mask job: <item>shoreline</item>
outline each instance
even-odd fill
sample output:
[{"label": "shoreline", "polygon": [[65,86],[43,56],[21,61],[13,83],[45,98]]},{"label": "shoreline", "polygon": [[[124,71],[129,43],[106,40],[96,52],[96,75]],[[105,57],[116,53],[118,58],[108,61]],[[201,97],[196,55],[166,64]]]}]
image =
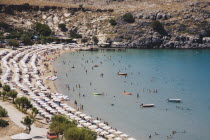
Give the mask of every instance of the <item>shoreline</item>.
[{"label": "shoreline", "polygon": [[[59,57],[63,54],[66,53],[71,53],[76,51],[76,49],[74,48],[64,48],[61,50],[57,50],[60,51],[56,54],[52,54],[45,56],[45,59],[55,58],[54,59],[51,63],[50,61],[43,62],[43,64],[46,63],[48,64],[50,71],[45,73],[46,74],[41,76],[42,78],[43,80],[44,78],[43,82],[46,86],[50,88],[49,90],[51,90],[51,92],[56,93],[60,93],[64,95],[66,94],[61,93],[58,89],[55,82],[56,80],[54,81],[46,80],[46,77],[49,76],[55,75],[56,76],[55,68],[52,63]],[[76,105],[71,104],[70,101],[62,101],[71,107],[75,109],[76,109],[75,106]],[[43,73],[46,69],[45,68],[47,67],[42,68],[44,69],[40,69]]]},{"label": "shoreline", "polygon": [[[55,77],[56,73],[55,69],[52,64],[58,57],[64,53],[79,51],[81,48],[70,48],[70,46],[65,46],[61,44],[56,45],[52,44],[46,45],[41,45],[37,44],[37,45],[30,46],[22,48],[16,50],[4,51],[1,52],[1,61],[3,72],[1,78],[2,83],[5,84],[10,85],[11,89],[18,90],[18,97],[24,96],[30,99],[33,106],[37,108],[39,112],[39,116],[48,123],[48,122],[54,114],[59,114],[63,115],[72,120],[77,120],[77,127],[83,127],[91,130],[96,132],[99,138],[103,137],[112,139],[117,138],[124,140],[130,139],[134,139],[122,132],[112,128],[107,122],[103,122],[90,116],[83,113],[83,106],[79,109],[76,102],[75,106],[69,102],[69,97],[61,93],[58,93],[59,89],[56,87],[55,80],[59,77]],[[46,135],[49,125],[47,124],[46,126],[41,128],[36,126],[34,126],[34,132],[30,134],[34,136]],[[22,126],[20,123],[23,117],[21,118],[16,118],[15,123],[20,126]],[[18,111],[18,113],[22,113],[18,110],[14,110],[12,109],[9,111],[13,112]],[[35,131],[39,129],[42,132]],[[19,74],[21,71],[21,75]],[[87,48],[82,48],[83,49]]]}]

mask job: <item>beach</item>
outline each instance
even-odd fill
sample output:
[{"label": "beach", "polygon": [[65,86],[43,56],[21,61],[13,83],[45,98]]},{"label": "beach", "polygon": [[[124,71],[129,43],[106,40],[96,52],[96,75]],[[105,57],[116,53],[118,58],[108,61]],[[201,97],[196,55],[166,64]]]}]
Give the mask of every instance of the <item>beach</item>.
[{"label": "beach", "polygon": [[[30,99],[33,106],[38,109],[39,113],[38,117],[41,119],[44,125],[35,123],[32,127],[31,136],[40,136],[44,139],[46,139],[46,135],[48,128],[49,121],[54,114],[59,114],[64,115],[71,120],[76,120],[78,124],[78,127],[85,127],[92,130],[97,132],[101,136],[107,137],[110,139],[134,139],[120,131],[117,131],[108,126],[108,123],[104,123],[87,115],[82,112],[78,111],[78,108],[74,109],[72,104],[70,107],[69,97],[60,93],[59,94],[54,82],[58,78],[56,72],[51,64],[56,58],[67,52],[73,52],[79,48],[74,49],[61,45],[50,44],[48,45],[39,45],[29,46],[22,49],[14,50],[4,50],[0,52],[1,60],[2,58],[1,64],[3,69],[3,73],[1,79],[1,83],[10,85],[11,89],[18,90],[18,97],[25,96]],[[11,114],[18,111],[13,105],[1,102],[6,109],[10,110],[9,115],[11,119],[14,123],[20,127],[24,127],[20,122],[25,115],[21,113],[17,113],[18,117],[10,115]]]}]

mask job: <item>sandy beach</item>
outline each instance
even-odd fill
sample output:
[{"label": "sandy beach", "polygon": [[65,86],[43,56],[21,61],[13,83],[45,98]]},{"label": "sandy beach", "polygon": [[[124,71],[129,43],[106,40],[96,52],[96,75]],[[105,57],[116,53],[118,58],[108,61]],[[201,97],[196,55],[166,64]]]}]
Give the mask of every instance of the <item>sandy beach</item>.
[{"label": "sandy beach", "polygon": [[[38,109],[39,113],[37,120],[32,126],[32,130],[30,134],[34,137],[35,136],[41,136],[43,140],[46,139],[46,134],[48,130],[49,121],[54,114],[59,114],[67,116],[71,120],[76,120],[78,124],[77,127],[84,127],[96,131],[100,135],[113,139],[115,138],[120,139],[132,139],[127,135],[108,126],[108,123],[102,122],[85,114],[77,109],[74,105],[70,104],[68,96],[64,95],[58,91],[56,87],[54,82],[57,78],[55,69],[53,67],[52,62],[58,57],[64,53],[77,51],[77,50],[82,48],[72,48],[69,46],[49,44],[50,45],[36,45],[16,50],[4,50],[0,52],[1,57],[2,61],[1,63],[3,72],[1,78],[2,83],[10,85],[12,89],[18,90],[18,97],[25,96],[31,100],[32,105]],[[10,119],[20,128],[25,129],[21,121],[27,115],[20,112],[15,108],[13,104],[6,102],[1,102],[0,106],[1,105],[7,109]]]}]

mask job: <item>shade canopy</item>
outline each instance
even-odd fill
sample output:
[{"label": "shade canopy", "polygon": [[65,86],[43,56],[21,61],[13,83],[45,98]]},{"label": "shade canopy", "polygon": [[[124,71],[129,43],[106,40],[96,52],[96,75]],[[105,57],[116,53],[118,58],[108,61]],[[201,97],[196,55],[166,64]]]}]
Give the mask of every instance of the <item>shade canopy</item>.
[{"label": "shade canopy", "polygon": [[28,134],[24,133],[19,133],[21,134],[18,134],[11,136],[11,139],[14,140],[31,140],[32,138],[32,136]]}]

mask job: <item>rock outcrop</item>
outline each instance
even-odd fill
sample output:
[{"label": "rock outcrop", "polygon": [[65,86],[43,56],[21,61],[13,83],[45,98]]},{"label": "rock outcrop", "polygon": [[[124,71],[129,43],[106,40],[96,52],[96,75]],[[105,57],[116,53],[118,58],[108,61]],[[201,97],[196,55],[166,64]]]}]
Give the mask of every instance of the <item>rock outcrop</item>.
[{"label": "rock outcrop", "polygon": [[[71,29],[78,28],[78,33],[90,43],[93,36],[97,36],[99,40],[99,44],[105,44],[111,47],[119,47],[142,48],[210,48],[210,2],[189,2],[184,5],[185,8],[180,10],[166,10],[136,9],[131,12],[135,19],[135,23],[128,23],[123,20],[122,17],[126,12],[113,11],[112,9],[103,9],[77,8],[69,8],[50,6],[38,7],[40,6],[31,6],[27,4],[21,5],[0,5],[0,14],[1,20],[17,28],[31,30],[35,22],[46,24],[51,28],[56,35],[63,35],[68,36]],[[58,27],[59,24],[66,24],[68,31],[63,33]],[[152,23],[157,20],[161,25],[161,27],[153,27]],[[109,22],[110,19],[115,19],[117,26],[112,26]]]}]

